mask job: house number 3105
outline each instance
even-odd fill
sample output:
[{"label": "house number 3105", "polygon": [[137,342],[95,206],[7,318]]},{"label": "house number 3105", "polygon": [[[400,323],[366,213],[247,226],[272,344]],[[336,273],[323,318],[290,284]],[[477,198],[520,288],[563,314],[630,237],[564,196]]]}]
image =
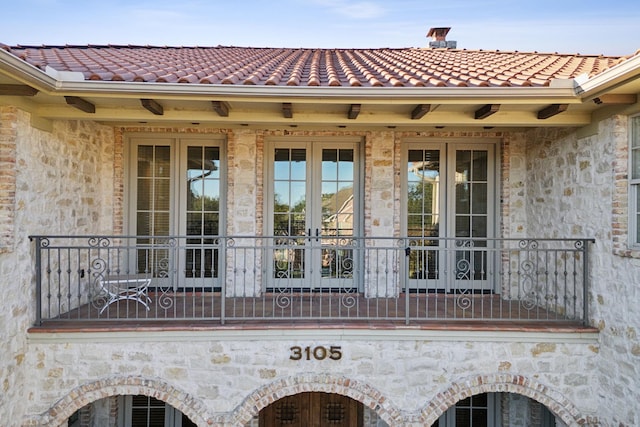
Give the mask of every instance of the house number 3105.
[{"label": "house number 3105", "polygon": [[340,360],[342,357],[342,351],[340,346],[328,346],[330,347],[320,346],[312,347],[308,346],[304,347],[298,346],[289,347],[291,352],[289,359],[294,361],[315,359],[316,360],[324,360],[328,358],[334,360]]}]

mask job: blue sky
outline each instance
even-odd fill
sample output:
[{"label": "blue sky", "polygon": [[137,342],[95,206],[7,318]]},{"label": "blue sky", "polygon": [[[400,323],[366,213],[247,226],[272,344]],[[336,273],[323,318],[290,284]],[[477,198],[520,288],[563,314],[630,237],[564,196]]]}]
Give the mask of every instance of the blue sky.
[{"label": "blue sky", "polygon": [[447,39],[457,41],[458,48],[617,55],[630,55],[640,49],[640,3],[636,0],[390,0],[259,0],[255,1],[227,0],[101,0],[14,0],[9,7],[5,4],[0,15],[0,42],[10,45],[73,44],[129,44],[185,46],[322,47],[349,48],[371,47],[422,47],[428,44],[426,34],[429,28],[442,26],[453,27]]}]

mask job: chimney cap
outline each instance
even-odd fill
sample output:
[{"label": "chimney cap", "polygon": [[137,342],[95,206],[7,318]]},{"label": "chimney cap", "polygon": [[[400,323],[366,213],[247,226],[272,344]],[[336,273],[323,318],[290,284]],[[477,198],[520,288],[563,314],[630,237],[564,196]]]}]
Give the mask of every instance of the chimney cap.
[{"label": "chimney cap", "polygon": [[450,27],[432,27],[427,34],[427,37],[432,37],[436,40],[440,41],[445,40],[446,36],[450,30],[452,28]]}]

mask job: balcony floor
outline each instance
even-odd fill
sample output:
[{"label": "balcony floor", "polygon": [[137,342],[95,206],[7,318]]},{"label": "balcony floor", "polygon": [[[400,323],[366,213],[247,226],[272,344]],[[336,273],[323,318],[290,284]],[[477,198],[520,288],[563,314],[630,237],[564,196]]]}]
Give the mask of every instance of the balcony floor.
[{"label": "balcony floor", "polygon": [[113,303],[100,314],[100,306],[87,304],[51,319],[43,320],[41,325],[31,328],[29,332],[80,332],[214,330],[319,329],[398,329],[484,331],[597,332],[595,328],[584,326],[581,321],[568,319],[553,311],[538,307],[527,310],[520,301],[502,299],[499,295],[460,295],[435,293],[402,295],[398,298],[365,298],[360,294],[312,294],[306,293],[266,294],[259,297],[225,298],[224,323],[222,319],[222,300],[219,293],[182,293],[171,298],[172,305],[167,310],[161,307],[161,295],[151,293],[150,310],[135,301],[124,300]]}]

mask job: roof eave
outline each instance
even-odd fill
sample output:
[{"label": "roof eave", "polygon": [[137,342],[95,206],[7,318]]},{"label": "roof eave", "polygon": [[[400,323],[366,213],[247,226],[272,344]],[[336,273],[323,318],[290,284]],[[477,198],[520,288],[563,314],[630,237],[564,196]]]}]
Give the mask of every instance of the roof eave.
[{"label": "roof eave", "polygon": [[606,92],[617,88],[633,80],[640,78],[640,55],[636,55],[594,76],[583,82],[576,87],[576,94],[585,100],[590,100]]},{"label": "roof eave", "polygon": [[51,91],[55,89],[59,81],[38,68],[0,48],[0,71],[23,83],[33,87],[39,90]]},{"label": "roof eave", "polygon": [[365,100],[387,99],[391,98],[395,100],[450,99],[497,99],[547,100],[562,99],[579,101],[573,84],[566,87],[342,87],[274,86],[171,83],[91,81],[59,81],[54,91],[65,94],[103,96],[147,96],[161,98],[200,97],[212,97],[251,99],[260,98],[271,99],[304,99]]},{"label": "roof eave", "polygon": [[429,99],[436,100],[492,100],[545,100],[563,100],[567,102],[579,102],[572,79],[563,81],[563,84],[544,87],[376,87],[277,86],[142,82],[103,81],[68,79],[64,79],[65,74],[48,73],[26,62],[10,53],[0,49],[0,70],[12,78],[50,95],[56,96],[73,95],[81,96],[120,97],[190,98],[215,97],[234,99],[252,99],[261,98],[270,100],[279,99],[307,99],[356,100],[360,101],[384,99],[404,100],[408,101]]}]

